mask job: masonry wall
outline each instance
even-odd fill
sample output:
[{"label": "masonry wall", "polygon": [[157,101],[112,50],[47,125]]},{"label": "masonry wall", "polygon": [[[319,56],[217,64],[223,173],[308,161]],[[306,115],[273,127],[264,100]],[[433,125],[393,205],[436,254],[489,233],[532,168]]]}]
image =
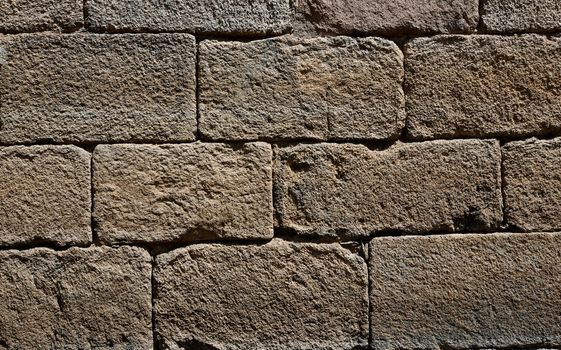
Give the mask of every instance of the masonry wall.
[{"label": "masonry wall", "polygon": [[7,0],[0,4],[0,349],[181,349],[185,350],[298,349],[561,349],[561,232],[561,163],[561,71],[561,1],[552,0],[250,0]]}]

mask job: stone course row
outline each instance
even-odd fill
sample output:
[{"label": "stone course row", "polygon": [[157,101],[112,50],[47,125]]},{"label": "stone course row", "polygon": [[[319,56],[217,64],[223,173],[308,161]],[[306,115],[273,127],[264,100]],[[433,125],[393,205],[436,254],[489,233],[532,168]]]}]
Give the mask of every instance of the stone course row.
[{"label": "stone course row", "polygon": [[61,245],[86,245],[92,242],[90,189],[93,181],[93,207],[94,229],[101,243],[108,244],[164,243],[209,240],[252,240],[273,238],[273,227],[307,237],[327,236],[352,239],[388,232],[419,234],[445,232],[492,232],[501,229],[504,205],[507,225],[519,231],[560,231],[561,175],[561,138],[550,140],[530,140],[507,143],[502,149],[496,140],[441,140],[416,143],[398,143],[386,148],[371,148],[355,144],[309,144],[274,146],[261,142],[238,144],[198,143],[167,145],[98,145],[93,152],[93,169],[90,169],[91,154],[75,146],[0,146],[0,247],[31,246],[46,243]]},{"label": "stone course row", "polygon": [[125,247],[116,248],[106,247],[74,248],[62,251],[39,248],[23,251],[0,251],[0,348],[13,349],[152,349],[155,343],[159,349],[364,349],[370,344],[371,349],[442,349],[561,347],[561,290],[558,285],[561,272],[561,233],[498,233],[486,235],[460,235],[376,238],[370,242],[367,258],[338,244],[295,243],[275,239],[263,245],[198,244],[156,256],[152,266],[150,255],[141,248]]},{"label": "stone course row", "polygon": [[535,136],[560,135],[561,128],[561,38],[533,34],[517,36],[447,35],[415,39],[405,44],[404,55],[395,43],[385,39],[338,37],[305,39],[290,36],[246,42],[205,40],[199,44],[199,72],[197,80],[197,43],[191,34],[78,34],[65,35],[42,34],[0,35],[0,144],[44,143],[187,142],[200,138],[207,141],[358,140],[377,141],[398,139],[404,129],[407,140],[425,140],[441,138],[492,137],[507,139]]},{"label": "stone course row", "polygon": [[454,33],[470,33],[479,30],[504,33],[529,31],[538,32],[559,31],[561,27],[561,4],[556,0],[347,0],[308,0],[304,1],[278,0],[211,0],[203,1],[195,0],[169,1],[145,0],[86,0],[84,5],[82,0],[20,0],[0,2],[0,32],[23,32],[49,30],[71,31],[85,26],[88,30],[117,32],[128,31],[138,32],[149,31],[185,31],[193,33],[236,35],[272,35],[290,31],[293,27],[298,28],[297,21],[302,18],[318,32],[336,34],[375,34],[388,35]]}]

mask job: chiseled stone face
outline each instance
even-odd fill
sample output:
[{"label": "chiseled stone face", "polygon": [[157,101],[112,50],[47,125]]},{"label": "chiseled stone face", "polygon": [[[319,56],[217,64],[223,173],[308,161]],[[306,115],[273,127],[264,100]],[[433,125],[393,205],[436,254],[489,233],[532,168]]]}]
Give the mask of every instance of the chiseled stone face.
[{"label": "chiseled stone face", "polygon": [[298,139],[372,139],[377,140],[396,139],[405,123],[404,98],[401,86],[403,78],[402,55],[398,47],[390,41],[377,38],[358,38],[340,37],[307,39],[285,36],[278,38],[248,42],[202,41],[200,51],[200,78],[201,86],[200,109],[200,129],[203,138],[215,140]]},{"label": "chiseled stone face", "polygon": [[101,145],[94,150],[94,214],[100,239],[106,243],[164,242],[215,239],[265,239],[273,237],[272,178],[272,153],[270,145],[263,143],[252,143],[238,145],[192,143],[177,145]]},{"label": "chiseled stone face", "polygon": [[561,291],[559,287],[561,234],[510,234],[460,235],[374,239],[370,246],[371,323],[372,349],[421,349],[516,348],[536,344],[547,344],[553,347],[561,345]]},{"label": "chiseled stone face", "polygon": [[538,140],[534,139],[523,141],[508,143],[503,148],[504,185],[507,222],[517,228],[526,231],[552,231],[561,230],[561,137],[551,140]]},{"label": "chiseled stone face", "polygon": [[500,184],[500,151],[498,142],[478,140],[457,140],[417,143],[398,143],[386,149],[374,150],[362,145],[348,144],[322,144],[281,147],[276,151],[275,174],[275,198],[280,227],[294,230],[299,234],[325,235],[359,237],[375,232],[394,231],[417,233],[471,231],[491,231],[499,227],[502,217],[502,202]]},{"label": "chiseled stone face", "polygon": [[124,30],[141,31],[175,31],[179,30],[197,33],[248,35],[278,34],[289,30],[291,26],[292,9],[290,0],[195,0],[90,0],[86,3],[87,13],[86,24],[90,29],[116,31]]},{"label": "chiseled stone face", "polygon": [[59,35],[53,34],[0,35],[0,98],[2,105],[0,112],[0,143],[29,143],[37,141],[63,143],[75,142],[160,141],[185,141],[194,139],[196,130],[195,66],[196,46],[194,37],[187,34],[160,34],[114,35],[80,34]]},{"label": "chiseled stone face", "polygon": [[2,317],[0,324],[0,347],[10,349],[152,349],[151,306],[151,259],[147,252],[139,248],[123,247],[116,249],[105,247],[83,249],[75,247],[65,251],[56,251],[40,248],[24,251],[9,250],[0,252],[0,313]]},{"label": "chiseled stone face", "polygon": [[406,75],[405,88],[407,92],[408,136],[415,139],[466,137],[516,137],[532,135],[542,135],[561,130],[561,38],[533,35],[511,36],[444,36],[416,39],[406,45]]},{"label": "chiseled stone face", "polygon": [[275,240],[265,245],[238,246],[222,245],[197,245],[177,250],[157,257],[154,275],[156,286],[156,337],[164,349],[202,348],[223,349],[351,349],[367,347],[368,339],[368,294],[366,264],[362,258],[337,244],[301,244]]},{"label": "chiseled stone face", "polygon": [[74,30],[83,25],[83,0],[5,0],[0,2],[0,32],[26,32],[50,30],[60,30],[65,31]]},{"label": "chiseled stone face", "polygon": [[392,35],[415,34],[471,32],[477,27],[479,16],[477,0],[306,0],[298,2],[298,9],[308,20],[312,22],[318,31],[337,34],[354,34],[359,33]]},{"label": "chiseled stone face", "polygon": [[90,153],[75,146],[42,146],[22,146],[0,147],[0,246],[25,245],[48,243],[59,245],[82,244],[90,243],[92,238],[90,225],[91,219],[91,206]]},{"label": "chiseled stone face", "polygon": [[557,0],[487,0],[483,2],[481,21],[484,29],[495,32],[552,32],[561,30],[561,2]]}]

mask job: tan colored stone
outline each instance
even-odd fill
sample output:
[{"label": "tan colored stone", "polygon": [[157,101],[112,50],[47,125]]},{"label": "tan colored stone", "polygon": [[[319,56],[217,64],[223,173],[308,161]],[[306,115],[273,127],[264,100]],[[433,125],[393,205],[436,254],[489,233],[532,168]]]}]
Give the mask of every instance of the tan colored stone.
[{"label": "tan colored stone", "polygon": [[217,140],[294,139],[396,139],[405,123],[404,98],[401,87],[403,76],[402,53],[393,42],[377,38],[360,38],[356,39],[345,37],[308,39],[285,36],[285,37],[248,42],[203,41],[200,48],[201,86],[200,109],[200,130],[203,138]]},{"label": "tan colored stone", "polygon": [[561,137],[551,140],[531,140],[508,143],[503,147],[504,184],[506,215],[507,222],[516,228],[525,231],[552,231],[561,230]]},{"label": "tan colored stone", "polygon": [[299,234],[325,235],[345,237],[367,236],[374,232],[394,231],[414,233],[476,231],[491,231],[497,228],[502,220],[502,198],[500,186],[500,151],[498,141],[456,140],[419,143],[398,143],[386,149],[374,150],[362,145],[348,144],[324,144],[292,146],[278,149],[275,168],[275,204],[280,228],[293,230]]},{"label": "tan colored stone", "polygon": [[175,251],[157,257],[155,271],[156,301],[154,306],[156,314],[156,338],[163,349],[272,349],[357,349],[366,347],[368,340],[368,293],[366,264],[362,258],[336,244],[300,244],[274,240],[266,245],[238,246],[212,245],[197,245]]},{"label": "tan colored stone", "polygon": [[15,1],[5,0],[0,2],[0,32],[12,32],[10,33],[52,30],[68,31],[77,29],[83,25],[83,0],[19,0]]},{"label": "tan colored stone", "polygon": [[471,32],[476,29],[479,17],[477,0],[299,0],[298,12],[303,13],[314,26],[321,32],[340,34],[374,34],[393,35]]},{"label": "tan colored stone", "polygon": [[58,245],[85,244],[91,242],[92,237],[90,225],[91,219],[91,206],[90,153],[75,146],[14,146],[12,147],[0,147],[0,246],[29,245],[41,243],[49,243]]},{"label": "tan colored stone", "polygon": [[194,140],[196,129],[195,68],[196,45],[194,37],[186,34],[97,35],[90,34],[57,35],[53,34],[27,34],[14,36],[0,36],[0,98],[2,105],[0,112],[0,143],[24,143],[42,141],[61,143],[66,142],[162,141],[181,141]]},{"label": "tan colored stone", "polygon": [[289,30],[292,15],[291,0],[204,0],[171,0],[163,2],[159,0],[89,0],[86,4],[87,14],[86,23],[89,29],[115,31],[187,31],[193,33],[246,35],[254,35],[277,34]]},{"label": "tan colored stone", "polygon": [[406,45],[406,77],[405,88],[407,93],[408,137],[415,139],[462,137],[515,137],[548,134],[561,131],[561,38],[534,35],[512,36],[479,36],[444,36],[416,39]]},{"label": "tan colored stone", "polygon": [[256,239],[271,238],[273,234],[271,147],[264,143],[253,143],[236,145],[192,143],[179,145],[101,145],[94,150],[94,214],[100,239],[106,243],[166,242],[217,239]]},{"label": "tan colored stone", "polygon": [[0,251],[0,347],[4,349],[63,349],[67,350],[120,349],[151,349],[153,344],[151,322],[151,259],[148,253],[139,248],[123,247],[117,249],[100,247],[84,249],[74,248],[61,252],[43,248],[24,251]]},{"label": "tan colored stone", "polygon": [[561,290],[558,285],[561,274],[561,234],[493,234],[489,235],[457,235],[422,237],[385,238],[373,240],[370,248],[371,322],[372,348],[381,350],[392,349],[422,349],[523,348],[558,347],[561,343]]},{"label": "tan colored stone", "polygon": [[552,32],[561,30],[561,2],[558,0],[487,0],[483,2],[481,21],[485,30],[496,32]]}]

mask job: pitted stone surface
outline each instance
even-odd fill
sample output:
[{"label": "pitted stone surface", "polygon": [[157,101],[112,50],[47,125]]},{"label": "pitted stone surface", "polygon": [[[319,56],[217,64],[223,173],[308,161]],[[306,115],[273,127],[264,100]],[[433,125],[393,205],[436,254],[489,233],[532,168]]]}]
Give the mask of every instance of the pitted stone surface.
[{"label": "pitted stone surface", "polygon": [[0,1],[0,32],[26,32],[50,30],[58,30],[65,31],[74,30],[82,26],[83,22],[83,0],[19,0],[15,1],[11,0]]},{"label": "pitted stone surface", "polygon": [[200,113],[200,129],[203,138],[217,140],[293,139],[396,139],[405,123],[404,98],[401,86],[403,77],[402,54],[395,44],[387,40],[376,38],[355,38],[344,37],[307,39],[285,36],[285,37],[248,42],[203,41],[200,48],[201,84]]},{"label": "pitted stone surface", "polygon": [[552,32],[561,30],[561,2],[557,0],[485,0],[483,3],[481,20],[485,30],[496,32]]},{"label": "pitted stone surface", "polygon": [[86,4],[87,14],[86,23],[88,28],[96,30],[121,31],[187,31],[193,33],[246,35],[254,35],[277,34],[288,31],[291,27],[291,21],[293,13],[290,0],[204,0],[172,0],[163,2],[159,0],[89,0]]},{"label": "pitted stone surface", "polygon": [[463,137],[518,137],[532,135],[546,135],[561,130],[561,38],[533,35],[511,36],[444,36],[416,39],[406,45],[406,81],[408,125],[407,133],[410,138],[421,139]]},{"label": "pitted stone surface", "polygon": [[123,247],[116,249],[104,247],[82,249],[74,248],[64,251],[56,251],[40,248],[24,251],[0,251],[0,349],[63,349],[67,350],[120,349],[152,349],[151,306],[151,259],[147,252],[139,248]]},{"label": "pitted stone surface", "polygon": [[194,139],[196,130],[195,67],[196,50],[194,37],[187,34],[168,34],[108,35],[86,34],[57,35],[52,34],[26,34],[18,35],[0,36],[0,98],[2,105],[0,112],[0,143],[67,142],[161,141],[185,141]]},{"label": "pitted stone surface", "polygon": [[44,146],[22,146],[0,147],[0,246],[29,245],[48,243],[57,245],[84,244],[91,242],[92,237],[90,225],[91,220],[90,167],[91,154],[75,146]]},{"label": "pitted stone surface", "polygon": [[399,143],[385,150],[372,150],[363,145],[347,144],[323,144],[290,146],[278,149],[275,165],[275,198],[278,221],[281,228],[290,229],[302,234],[360,237],[374,232],[395,231],[417,233],[471,231],[491,231],[498,228],[502,218],[502,199],[500,184],[500,151],[498,141],[457,140],[416,143]]},{"label": "pitted stone surface", "polygon": [[298,2],[298,11],[306,16],[314,25],[318,31],[334,34],[381,34],[394,36],[408,34],[450,33],[471,32],[476,29],[479,17],[478,0],[322,0],[303,0]]},{"label": "pitted stone surface", "polygon": [[461,235],[373,239],[370,248],[371,319],[372,349],[435,349],[450,348],[457,349],[480,348],[555,348],[561,345],[561,290],[558,285],[561,272],[561,234],[509,234]]},{"label": "pitted stone surface", "polygon": [[503,148],[504,159],[503,163],[504,169],[504,186],[507,223],[523,231],[554,231],[561,230],[561,137],[551,140],[531,140],[508,143]]},{"label": "pitted stone surface", "polygon": [[155,270],[156,296],[156,335],[158,342],[165,349],[195,348],[200,349],[334,349],[354,349],[365,348],[368,342],[368,320],[367,275],[366,264],[362,258],[337,244],[300,244],[274,240],[266,245],[238,246],[212,245],[197,245],[171,252],[157,257]]},{"label": "pitted stone surface", "polygon": [[272,179],[272,153],[270,145],[263,143],[252,143],[237,145],[192,143],[179,145],[101,145],[94,150],[94,214],[100,239],[107,243],[164,242],[215,239],[267,239],[273,236]]}]

